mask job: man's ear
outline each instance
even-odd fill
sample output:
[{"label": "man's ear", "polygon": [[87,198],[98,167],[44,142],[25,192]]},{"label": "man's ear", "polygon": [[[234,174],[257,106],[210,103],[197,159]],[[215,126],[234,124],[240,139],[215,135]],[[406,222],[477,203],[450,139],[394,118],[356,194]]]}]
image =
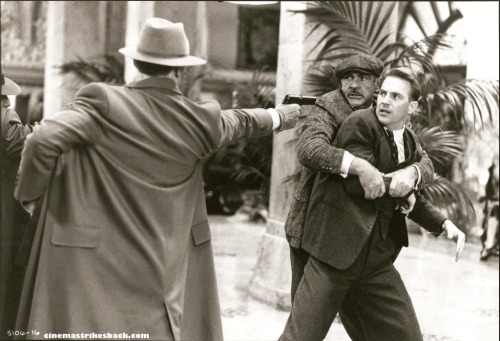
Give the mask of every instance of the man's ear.
[{"label": "man's ear", "polygon": [[414,113],[416,110],[418,106],[418,101],[411,101],[409,104],[408,110],[408,114],[410,115]]}]

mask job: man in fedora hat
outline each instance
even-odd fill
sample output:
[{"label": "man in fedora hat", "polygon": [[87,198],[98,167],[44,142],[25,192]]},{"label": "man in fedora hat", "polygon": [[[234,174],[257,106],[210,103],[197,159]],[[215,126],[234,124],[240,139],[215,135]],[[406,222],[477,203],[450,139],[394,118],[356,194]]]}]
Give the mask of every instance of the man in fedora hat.
[{"label": "man in fedora hat", "polygon": [[1,148],[0,168],[1,172],[0,195],[1,208],[0,237],[0,330],[5,331],[14,327],[8,323],[13,321],[12,310],[15,309],[11,304],[14,298],[6,293],[13,285],[13,269],[15,249],[21,243],[15,236],[21,236],[23,227],[15,213],[18,205],[14,197],[14,189],[16,176],[18,169],[21,155],[21,151],[26,137],[32,130],[32,126],[27,125],[23,125],[18,115],[14,110],[10,108],[11,104],[8,95],[20,95],[21,89],[14,81],[4,76],[2,68],[1,79],[1,137],[0,142]]},{"label": "man in fedora hat", "polygon": [[77,333],[90,333],[116,336],[146,334],[154,340],[221,340],[222,334],[214,267],[203,187],[201,159],[238,138],[260,136],[295,127],[299,113],[299,105],[280,105],[272,110],[258,109],[222,110],[215,101],[196,103],[183,96],[177,86],[183,67],[205,64],[205,60],[189,55],[189,44],[182,24],[158,18],[150,18],[145,23],[137,46],[121,48],[120,52],[134,60],[134,64],[145,79],[123,86],[92,83],[81,88],[73,101],[63,110],[44,119],[27,141],[23,152],[15,198],[26,205],[34,200],[41,200],[42,209],[27,270],[16,328],[20,330],[36,330],[42,333],[65,333],[72,338],[87,337]]}]

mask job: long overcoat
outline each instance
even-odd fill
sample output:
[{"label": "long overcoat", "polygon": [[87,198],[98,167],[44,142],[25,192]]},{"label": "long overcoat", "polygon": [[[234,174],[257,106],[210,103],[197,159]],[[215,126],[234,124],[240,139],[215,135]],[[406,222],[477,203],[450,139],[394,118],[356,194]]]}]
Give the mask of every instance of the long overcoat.
[{"label": "long overcoat", "polygon": [[[16,328],[25,331],[35,330],[41,333],[64,333],[71,338],[86,337],[80,333],[147,334],[151,340],[222,340],[222,332],[212,251],[204,197],[201,160],[221,146],[241,137],[259,136],[272,133],[272,117],[263,109],[221,111],[216,102],[194,103],[182,95],[173,81],[166,78],[149,78],[127,86],[116,86],[93,83],[82,88],[72,103],[62,111],[46,118],[27,140],[22,156],[16,197],[23,202],[43,197],[41,212],[28,265]],[[30,333],[26,338],[38,338]]]}]

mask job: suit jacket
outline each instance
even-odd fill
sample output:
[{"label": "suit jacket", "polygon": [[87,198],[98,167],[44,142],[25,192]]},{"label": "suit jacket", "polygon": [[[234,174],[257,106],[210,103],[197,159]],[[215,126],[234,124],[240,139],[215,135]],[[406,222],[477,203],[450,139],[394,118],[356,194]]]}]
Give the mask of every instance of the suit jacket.
[{"label": "suit jacket", "polygon": [[[340,174],[344,150],[332,144],[338,132],[344,121],[354,110],[349,104],[340,89],[328,93],[318,98],[307,118],[304,130],[298,142],[298,157],[303,166],[300,179],[295,190],[285,225],[286,237],[292,247],[299,248],[302,242],[303,231],[315,178],[318,171],[330,174]],[[424,150],[422,158],[417,164],[422,176],[419,187],[423,188],[426,184],[432,181],[434,170],[432,164]]]},{"label": "suit jacket", "polygon": [[82,87],[73,102],[60,112],[46,118],[27,140],[22,156],[16,194],[18,201],[29,201],[43,197],[40,216],[27,269],[17,324],[19,330],[37,330],[42,333],[148,333],[150,339],[186,339],[222,340],[222,332],[209,230],[205,204],[200,160],[220,147],[241,137],[261,136],[272,132],[272,119],[264,109],[222,111],[216,102],[195,103],[183,96],[172,80],[152,77],[124,87],[95,83]]},{"label": "suit jacket", "polygon": [[[358,177],[350,177],[346,180],[336,174],[318,173],[313,189],[304,229],[303,248],[315,257],[338,269],[346,269],[355,261],[378,219],[384,238],[396,219],[395,234],[398,254],[400,247],[408,245],[408,240],[405,221],[395,209],[395,200],[385,197],[375,200],[363,199],[363,193],[359,196],[352,193]],[[405,145],[408,155],[404,162],[395,165],[391,158],[390,147],[387,135],[377,119],[373,108],[357,111],[346,118],[335,139],[333,145],[346,150],[356,156],[367,160],[383,173],[387,173],[403,168],[420,160],[423,151],[414,133],[408,127],[404,132]],[[409,215],[425,228],[434,233],[438,234],[442,232],[441,225],[446,218],[428,204],[422,196],[418,195],[416,209]]]}]

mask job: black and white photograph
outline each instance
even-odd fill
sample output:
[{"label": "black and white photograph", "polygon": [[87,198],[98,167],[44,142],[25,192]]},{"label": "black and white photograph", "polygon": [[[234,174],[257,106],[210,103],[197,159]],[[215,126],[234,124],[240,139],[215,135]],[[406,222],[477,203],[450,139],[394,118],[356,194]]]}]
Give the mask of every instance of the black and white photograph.
[{"label": "black and white photograph", "polygon": [[499,95],[499,1],[1,1],[0,276],[0,340],[320,341],[499,341]]}]

